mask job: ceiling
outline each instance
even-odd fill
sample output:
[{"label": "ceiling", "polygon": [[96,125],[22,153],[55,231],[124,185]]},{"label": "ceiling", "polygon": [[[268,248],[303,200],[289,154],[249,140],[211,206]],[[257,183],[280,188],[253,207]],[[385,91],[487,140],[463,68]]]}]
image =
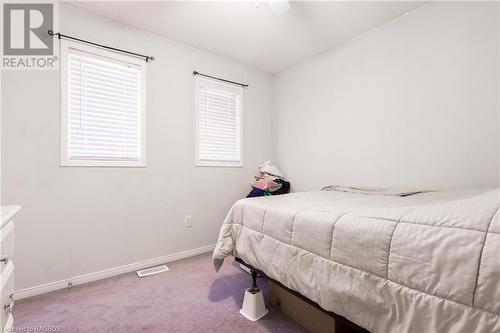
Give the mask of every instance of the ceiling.
[{"label": "ceiling", "polygon": [[272,9],[268,1],[167,1],[90,1],[88,2],[72,2],[78,6],[133,26],[156,33],[170,39],[270,72],[275,73],[312,56],[326,50],[339,43],[401,15],[423,4],[423,1],[333,1],[329,2],[323,1],[290,2],[290,9],[284,14]]}]

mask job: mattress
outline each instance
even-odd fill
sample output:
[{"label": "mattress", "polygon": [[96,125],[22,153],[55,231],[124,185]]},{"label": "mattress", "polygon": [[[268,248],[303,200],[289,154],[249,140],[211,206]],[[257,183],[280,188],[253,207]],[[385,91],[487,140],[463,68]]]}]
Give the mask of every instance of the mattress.
[{"label": "mattress", "polygon": [[263,197],[239,200],[234,204],[223,223],[213,257],[217,270],[226,256],[236,256],[264,272],[269,276],[317,303],[324,309],[345,317],[360,326],[372,332],[430,332],[500,332],[500,189],[482,191],[432,192],[407,196],[377,195],[336,191],[304,192],[272,197]]}]

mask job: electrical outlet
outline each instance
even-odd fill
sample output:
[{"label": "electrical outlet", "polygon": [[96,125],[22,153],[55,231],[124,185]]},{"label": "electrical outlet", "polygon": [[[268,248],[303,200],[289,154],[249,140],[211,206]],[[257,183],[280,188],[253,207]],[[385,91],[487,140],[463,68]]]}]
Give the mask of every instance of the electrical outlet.
[{"label": "electrical outlet", "polygon": [[185,216],[184,225],[185,228],[188,228],[192,226],[191,220],[191,216]]}]

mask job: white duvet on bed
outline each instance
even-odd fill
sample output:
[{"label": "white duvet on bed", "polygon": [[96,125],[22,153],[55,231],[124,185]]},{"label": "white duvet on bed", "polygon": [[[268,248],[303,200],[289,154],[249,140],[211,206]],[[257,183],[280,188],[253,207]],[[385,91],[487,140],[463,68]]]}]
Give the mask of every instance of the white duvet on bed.
[{"label": "white duvet on bed", "polygon": [[301,293],[327,310],[334,312],[373,332],[414,332],[421,333],[444,332],[500,332],[500,190],[455,192],[429,192],[406,197],[371,195],[334,191],[295,193],[281,196],[244,199],[235,203],[223,224],[213,257],[217,269],[227,255],[237,256],[286,286]]}]

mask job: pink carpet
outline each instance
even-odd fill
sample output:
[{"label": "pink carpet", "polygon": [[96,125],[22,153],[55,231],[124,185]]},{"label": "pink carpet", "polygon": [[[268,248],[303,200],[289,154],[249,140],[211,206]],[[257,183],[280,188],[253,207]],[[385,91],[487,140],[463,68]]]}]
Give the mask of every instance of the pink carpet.
[{"label": "pink carpet", "polygon": [[[30,328],[43,326],[61,332],[101,333],[106,332],[120,333],[151,332],[304,332],[306,331],[276,310],[271,308],[267,316],[256,322],[251,322],[239,314],[244,290],[250,285],[250,276],[241,270],[232,259],[227,260],[220,272],[216,274],[213,269],[210,255],[203,255],[169,264],[171,271],[139,279],[135,273],[130,273],[65,290],[58,291],[17,302],[14,311],[15,325],[19,332],[30,332]],[[259,285],[264,291],[267,299],[267,282],[259,278]]]}]

